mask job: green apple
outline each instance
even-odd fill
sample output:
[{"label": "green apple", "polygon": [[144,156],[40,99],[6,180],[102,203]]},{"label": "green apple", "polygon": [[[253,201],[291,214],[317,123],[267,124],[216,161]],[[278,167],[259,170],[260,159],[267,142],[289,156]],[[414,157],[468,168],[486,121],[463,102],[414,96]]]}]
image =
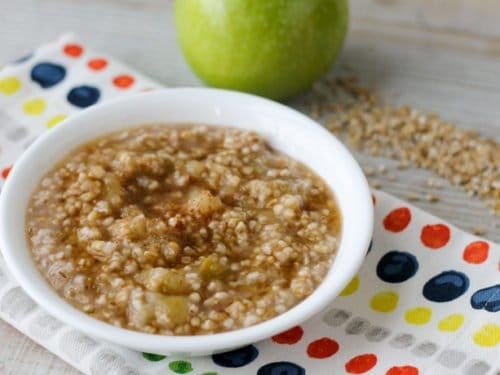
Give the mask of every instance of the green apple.
[{"label": "green apple", "polygon": [[244,91],[280,100],[290,97],[307,88],[329,68],[340,50],[346,33],[348,20],[348,7],[347,0],[176,0],[174,14],[178,38],[182,51],[195,73],[208,85]]}]

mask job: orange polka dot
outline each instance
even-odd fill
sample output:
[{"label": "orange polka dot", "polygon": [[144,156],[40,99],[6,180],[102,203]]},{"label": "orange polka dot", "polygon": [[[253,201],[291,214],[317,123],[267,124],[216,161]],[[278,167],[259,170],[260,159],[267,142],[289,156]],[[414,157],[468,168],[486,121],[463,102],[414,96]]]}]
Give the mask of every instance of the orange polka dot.
[{"label": "orange polka dot", "polygon": [[1,172],[1,177],[4,179],[6,179],[8,176],[12,168],[12,166],[11,166],[4,168]]},{"label": "orange polka dot", "polygon": [[434,224],[432,225],[427,225],[422,228],[421,235],[420,237],[423,244],[427,247],[433,249],[437,249],[442,247],[446,245],[450,239],[450,231],[449,227],[443,224]]},{"label": "orange polka dot", "polygon": [[375,195],[372,195],[372,199],[373,205],[376,205],[376,199]]},{"label": "orange polka dot", "polygon": [[286,331],[272,337],[273,341],[279,344],[286,344],[291,345],[297,343],[302,337],[304,333],[303,329],[299,326],[296,326]]},{"label": "orange polka dot", "polygon": [[488,242],[482,241],[476,241],[467,245],[463,253],[463,259],[467,262],[473,264],[479,264],[484,262],[488,258],[489,246]]},{"label": "orange polka dot", "polygon": [[63,50],[65,54],[71,57],[76,58],[80,56],[83,52],[83,47],[77,44],[66,44]]},{"label": "orange polka dot", "polygon": [[115,77],[113,80],[113,84],[117,87],[123,89],[130,87],[134,82],[134,78],[132,76],[128,75],[122,75]]},{"label": "orange polka dot", "polygon": [[366,372],[372,369],[377,363],[377,359],[376,355],[372,354],[364,354],[355,357],[349,360],[345,365],[345,369],[348,373],[353,374],[361,374]]},{"label": "orange polka dot", "polygon": [[419,371],[416,367],[412,366],[395,366],[391,368],[386,372],[386,375],[418,375]]},{"label": "orange polka dot", "polygon": [[314,341],[309,344],[307,348],[307,353],[309,357],[313,358],[322,359],[330,357],[337,353],[339,349],[339,345],[336,341],[326,337],[322,338]]},{"label": "orange polka dot", "polygon": [[405,229],[408,225],[411,219],[411,213],[409,209],[405,207],[400,207],[392,211],[384,218],[383,223],[385,229],[392,232],[400,232]]},{"label": "orange polka dot", "polygon": [[87,65],[90,69],[95,71],[99,71],[103,69],[108,65],[108,61],[106,59],[100,58],[96,58],[88,61]]}]

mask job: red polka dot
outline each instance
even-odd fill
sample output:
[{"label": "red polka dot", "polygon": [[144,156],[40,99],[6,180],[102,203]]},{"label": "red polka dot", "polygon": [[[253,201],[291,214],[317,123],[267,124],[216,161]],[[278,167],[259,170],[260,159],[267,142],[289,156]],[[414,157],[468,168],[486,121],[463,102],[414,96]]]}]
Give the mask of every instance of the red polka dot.
[{"label": "red polka dot", "polygon": [[420,237],[423,244],[427,247],[433,249],[437,249],[442,247],[446,245],[450,239],[450,231],[449,227],[443,224],[434,224],[432,225],[427,225],[422,228],[421,235]]},{"label": "red polka dot", "polygon": [[345,365],[345,369],[348,373],[353,374],[361,374],[366,372],[372,369],[377,363],[377,359],[376,355],[372,354],[364,354],[355,357],[349,360]]},{"label": "red polka dot", "polygon": [[376,205],[376,199],[375,195],[372,195],[372,199],[373,205]]},{"label": "red polka dot", "polygon": [[392,211],[384,218],[383,223],[385,229],[392,232],[400,232],[405,229],[408,225],[411,219],[411,213],[409,209],[405,207],[400,207]]},{"label": "red polka dot", "polygon": [[287,344],[291,345],[297,343],[302,337],[304,333],[303,329],[299,326],[296,326],[286,331],[272,337],[273,341],[279,344]]},{"label": "red polka dot", "polygon": [[419,374],[419,370],[415,367],[411,366],[397,366],[390,368],[386,373],[386,375],[417,375]]},{"label": "red polka dot", "polygon": [[8,176],[12,168],[12,166],[11,166],[4,168],[1,172],[1,177],[4,179],[6,179]]},{"label": "red polka dot", "polygon": [[466,246],[463,253],[463,258],[466,262],[474,264],[479,264],[484,262],[488,258],[489,246],[488,242],[482,241],[475,241]]},{"label": "red polka dot", "polygon": [[108,61],[106,59],[100,58],[97,58],[89,60],[87,64],[90,69],[95,71],[99,71],[103,69],[108,65]]},{"label": "red polka dot", "polygon": [[66,44],[63,49],[65,54],[71,57],[73,57],[75,58],[80,56],[83,52],[83,47],[77,44]]},{"label": "red polka dot", "polygon": [[309,344],[307,348],[307,353],[309,357],[314,358],[321,359],[330,357],[336,353],[339,349],[339,345],[336,341],[326,337],[319,339],[314,341]]},{"label": "red polka dot", "polygon": [[122,75],[115,77],[113,80],[113,84],[117,87],[123,89],[130,87],[134,82],[134,78],[132,76],[128,75]]}]

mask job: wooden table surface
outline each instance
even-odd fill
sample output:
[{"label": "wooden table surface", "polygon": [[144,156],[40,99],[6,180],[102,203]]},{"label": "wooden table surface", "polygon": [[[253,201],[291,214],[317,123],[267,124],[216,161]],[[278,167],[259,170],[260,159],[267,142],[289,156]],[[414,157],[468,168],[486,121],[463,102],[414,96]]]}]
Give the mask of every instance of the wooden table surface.
[{"label": "wooden table surface", "polygon": [[[351,0],[351,30],[337,66],[348,65],[363,83],[374,87],[382,93],[383,97],[395,103],[405,103],[420,109],[433,111],[465,128],[475,129],[489,137],[500,139],[500,24],[498,20],[500,4],[497,0],[419,0]],[[113,55],[168,86],[197,86],[201,84],[191,73],[176,44],[171,15],[172,2],[165,0],[0,0],[0,65],[26,53],[34,47],[68,30],[77,32],[84,42]],[[0,321],[0,373],[20,375],[75,374],[79,372]],[[422,198],[416,205],[468,231],[475,227],[486,229],[485,237],[500,242],[500,219],[489,214],[486,204],[480,200],[470,198],[456,188],[444,183],[444,188],[437,192],[441,199],[436,203],[431,203]],[[423,196],[432,191],[425,183],[432,174],[423,170],[396,171],[397,178],[394,182],[380,176],[381,189],[403,198],[410,192]],[[382,163],[392,168],[392,162],[355,153],[362,166],[376,166]]]}]

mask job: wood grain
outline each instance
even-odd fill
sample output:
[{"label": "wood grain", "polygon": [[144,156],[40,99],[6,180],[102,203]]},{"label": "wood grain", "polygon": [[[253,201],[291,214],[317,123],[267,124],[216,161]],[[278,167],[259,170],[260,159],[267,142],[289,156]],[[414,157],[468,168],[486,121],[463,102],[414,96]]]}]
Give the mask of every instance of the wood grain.
[{"label": "wood grain", "polygon": [[[351,5],[351,30],[343,52],[335,68],[339,72],[347,65],[362,82],[379,90],[384,98],[396,103],[406,103],[423,110],[433,111],[463,127],[477,130],[486,136],[500,139],[500,25],[498,18],[500,3],[495,0],[472,1],[468,0],[352,0]],[[171,16],[172,1],[156,0],[0,0],[0,65],[27,52],[37,45],[56,36],[64,31],[73,30],[86,42],[96,49],[111,54],[167,86],[197,86],[201,83],[190,71],[183,59],[176,42]],[[0,348],[0,373],[20,375],[29,374],[75,374],[79,373],[4,323],[0,321],[0,336],[3,344]],[[484,201],[469,198],[461,191],[444,183],[444,188],[437,192],[441,199],[437,204],[421,200],[416,205],[468,231],[477,226],[487,230],[486,237],[500,242],[500,219],[490,215]],[[393,171],[397,179],[391,182],[383,176],[378,178],[383,190],[403,198],[411,191],[423,197],[431,191],[424,182],[433,175],[425,170]],[[361,164],[373,166],[383,164],[392,168],[394,162],[355,153]]]}]

